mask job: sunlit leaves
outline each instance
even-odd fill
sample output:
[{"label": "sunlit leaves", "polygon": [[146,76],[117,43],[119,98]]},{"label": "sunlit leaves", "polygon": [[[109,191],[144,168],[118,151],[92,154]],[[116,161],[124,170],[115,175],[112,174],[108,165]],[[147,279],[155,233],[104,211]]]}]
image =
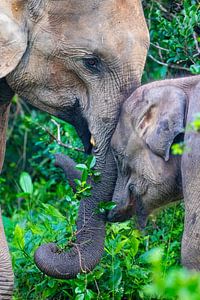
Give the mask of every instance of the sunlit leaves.
[{"label": "sunlit leaves", "polygon": [[22,172],[20,176],[20,181],[19,179],[20,186],[23,192],[25,193],[32,194],[33,192],[33,186],[31,176],[26,172]]},{"label": "sunlit leaves", "polygon": [[171,148],[173,156],[174,155],[182,155],[184,152],[186,148],[186,144],[183,142],[179,143],[173,144]]}]

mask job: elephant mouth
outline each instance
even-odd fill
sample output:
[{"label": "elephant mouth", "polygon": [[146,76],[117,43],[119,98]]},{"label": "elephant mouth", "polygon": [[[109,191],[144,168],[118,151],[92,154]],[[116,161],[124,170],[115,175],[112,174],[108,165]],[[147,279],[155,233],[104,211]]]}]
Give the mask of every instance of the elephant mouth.
[{"label": "elephant mouth", "polygon": [[75,123],[75,128],[83,144],[84,148],[86,154],[91,154],[92,152],[93,146],[91,136],[92,138],[92,135],[89,129],[88,123],[87,122],[85,118],[79,118],[78,122]]},{"label": "elephant mouth", "polygon": [[146,225],[148,216],[148,213],[143,204],[141,196],[139,195],[138,194],[134,188],[132,188],[126,200],[122,201],[113,209],[109,212],[107,216],[107,220],[110,222],[123,222],[128,220],[134,216],[136,217],[136,221],[139,228],[140,229],[144,229]]},{"label": "elephant mouth", "polygon": [[108,213],[107,220],[110,222],[121,222],[129,220],[134,215],[136,214],[136,203],[135,198],[131,192],[128,198],[129,199],[124,200]]},{"label": "elephant mouth", "polygon": [[85,136],[82,138],[81,139],[83,143],[84,149],[86,154],[88,154],[88,155],[92,153],[93,145],[91,142],[91,135],[92,137],[90,130],[89,132],[89,128],[87,132],[86,131],[86,136]]}]

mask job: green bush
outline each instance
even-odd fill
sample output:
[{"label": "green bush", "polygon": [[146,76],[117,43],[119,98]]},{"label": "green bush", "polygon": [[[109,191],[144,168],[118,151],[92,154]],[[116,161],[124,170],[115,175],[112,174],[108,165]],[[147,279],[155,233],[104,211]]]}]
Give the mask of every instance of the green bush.
[{"label": "green bush", "polygon": [[144,1],[145,10],[145,14],[150,33],[151,44],[144,76],[144,81],[147,82],[154,80],[165,79],[166,77],[175,77],[194,74],[200,74],[200,62],[199,58],[200,54],[200,8],[199,1],[186,0],[182,1],[155,1]]}]

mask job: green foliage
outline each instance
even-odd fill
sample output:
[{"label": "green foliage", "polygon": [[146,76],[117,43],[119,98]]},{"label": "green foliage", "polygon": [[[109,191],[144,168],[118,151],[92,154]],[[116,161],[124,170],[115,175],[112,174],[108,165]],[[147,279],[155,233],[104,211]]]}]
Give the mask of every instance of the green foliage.
[{"label": "green foliage", "polygon": [[194,119],[189,125],[187,129],[187,130],[191,130],[198,133],[200,132],[200,113],[196,113],[198,114],[195,114]]},{"label": "green foliage", "polygon": [[194,74],[200,74],[199,46],[200,42],[200,10],[199,1],[188,0],[180,1],[152,1],[144,1],[145,10],[145,14],[150,33],[151,44],[143,80],[146,82],[153,80],[165,79],[166,77],[170,77]]},{"label": "green foliage", "polygon": [[181,143],[177,143],[173,144],[171,148],[173,156],[174,155],[181,155],[185,152],[186,148],[186,146],[184,142],[179,142]]},{"label": "green foliage", "polygon": [[[87,300],[94,299],[129,299],[192,299],[199,299],[199,275],[180,268],[180,242],[183,229],[184,216],[182,204],[168,208],[156,215],[150,216],[145,232],[138,232],[134,219],[124,223],[108,224],[105,246],[105,252],[100,264],[89,274],[78,275],[76,279],[67,281],[54,279],[44,276],[36,267],[33,260],[34,251],[41,243],[53,241],[65,250],[76,237],[76,219],[80,199],[91,194],[91,189],[87,183],[88,176],[92,176],[94,180],[99,180],[100,174],[93,170],[95,159],[91,157],[87,158],[78,149],[84,149],[73,127],[63,122],[32,109],[15,96],[11,113],[6,158],[3,175],[0,179],[0,197],[4,215],[4,222],[12,256],[15,273],[15,287],[14,300],[59,299]],[[145,82],[180,75],[200,73],[199,55],[197,50],[200,40],[199,33],[200,15],[198,1],[151,1],[144,1],[146,19],[150,30],[151,45],[143,80]],[[75,195],[65,179],[62,171],[55,168],[53,154],[61,152],[70,156],[77,162],[77,167],[82,173],[82,180],[76,180],[77,190]],[[114,203],[100,203],[99,208],[100,212],[112,209]],[[175,154],[182,154],[184,144],[174,148]],[[192,125],[198,133],[200,127],[198,118]],[[67,144],[69,148],[64,148],[61,144]],[[159,251],[153,249],[159,247]]]},{"label": "green foliage", "polygon": [[145,295],[151,298],[156,299],[167,299],[188,300],[199,300],[200,290],[200,277],[199,273],[194,272],[190,272],[184,268],[176,267],[172,268],[166,272],[163,270],[162,261],[162,251],[159,249],[154,249],[148,253],[148,258],[147,262],[151,264],[151,267],[153,283],[144,287],[144,291]]},{"label": "green foliage", "polygon": [[[187,125],[184,131],[185,132],[199,133],[200,131],[200,113],[196,113],[193,117],[193,121],[188,124]],[[171,148],[173,156],[174,155],[181,155],[185,152],[189,152],[191,150],[187,145],[185,141],[184,142],[174,143]]]}]

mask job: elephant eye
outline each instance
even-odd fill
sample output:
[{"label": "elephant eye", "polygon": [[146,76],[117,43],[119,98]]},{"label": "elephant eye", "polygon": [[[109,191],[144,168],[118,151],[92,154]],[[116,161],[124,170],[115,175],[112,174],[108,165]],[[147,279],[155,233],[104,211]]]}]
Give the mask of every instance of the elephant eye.
[{"label": "elephant eye", "polygon": [[85,67],[93,73],[100,73],[101,71],[101,60],[97,57],[86,57],[88,58],[83,58],[83,63]]}]

